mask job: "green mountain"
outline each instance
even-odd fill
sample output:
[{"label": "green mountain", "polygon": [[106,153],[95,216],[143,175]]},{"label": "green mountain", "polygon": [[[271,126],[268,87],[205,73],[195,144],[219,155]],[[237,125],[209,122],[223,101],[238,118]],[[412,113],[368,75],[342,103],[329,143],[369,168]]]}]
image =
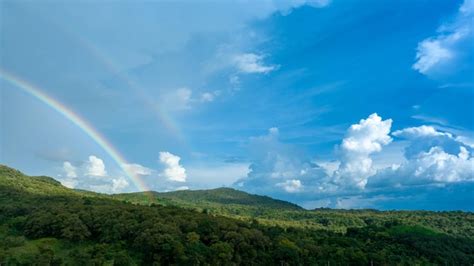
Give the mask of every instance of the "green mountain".
[{"label": "green mountain", "polygon": [[304,210],[293,204],[229,189],[159,193],[152,192],[115,195],[108,195],[66,188],[52,178],[27,176],[16,170],[0,165],[0,265],[231,265],[294,265],[345,264],[366,265],[370,263],[378,264],[453,264],[470,265],[474,260],[474,214],[463,212],[381,212],[370,210],[349,211],[337,210]]},{"label": "green mountain", "polygon": [[[284,201],[275,199],[265,196],[255,195],[229,188],[216,188],[218,189],[200,190],[186,190],[160,193],[158,192],[149,192],[127,193],[114,195],[116,198],[136,203],[146,204],[153,203],[157,203],[194,209],[201,211],[207,209],[216,210],[220,208],[231,209],[244,209],[250,212],[256,212],[263,209],[278,210],[304,210],[300,206]],[[150,201],[150,195],[152,199]]]},{"label": "green mountain", "polygon": [[113,198],[136,204],[146,205],[155,204],[178,207],[246,221],[257,221],[262,224],[272,226],[307,228],[345,233],[347,228],[354,227],[361,228],[370,225],[376,225],[380,226],[389,221],[400,219],[404,220],[407,224],[429,228],[433,231],[458,236],[474,236],[474,217],[471,213],[457,212],[402,211],[352,210],[322,209],[306,210],[295,204],[270,198],[271,197],[250,194],[230,188],[220,188],[207,190],[189,190],[160,193],[156,192],[147,192],[127,193],[112,195]]}]

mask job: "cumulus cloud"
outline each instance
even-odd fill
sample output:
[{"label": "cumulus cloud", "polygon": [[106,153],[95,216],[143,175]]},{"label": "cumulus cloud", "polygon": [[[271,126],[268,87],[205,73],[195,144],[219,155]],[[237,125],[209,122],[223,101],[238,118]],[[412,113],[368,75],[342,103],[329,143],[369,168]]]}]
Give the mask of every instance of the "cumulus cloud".
[{"label": "cumulus cloud", "polygon": [[472,155],[472,149],[459,140],[459,138],[448,132],[441,132],[430,126],[424,126],[413,127],[395,131],[393,135],[408,140],[410,144],[405,149],[406,162],[394,169],[386,169],[373,177],[371,181],[371,186],[386,186],[389,184],[393,186],[422,185],[429,185],[435,183],[445,183],[469,181],[474,181],[474,161]]},{"label": "cumulus cloud", "polygon": [[[59,180],[65,187],[73,188],[88,189],[104,193],[113,193],[122,192],[129,187],[129,182],[123,177],[120,176],[126,173],[117,172],[116,175],[109,175],[106,170],[103,160],[91,154],[86,161],[78,165],[74,165],[68,161],[63,162],[63,170],[66,175],[58,175]],[[150,174],[152,170],[137,164],[128,164],[123,166],[127,171],[137,175],[143,175]]]},{"label": "cumulus cloud", "polygon": [[474,0],[465,0],[461,6],[453,22],[443,24],[439,27],[437,35],[426,39],[420,42],[417,47],[416,60],[412,67],[416,70],[425,75],[432,76],[446,72],[449,72],[449,68],[455,64],[460,60],[466,59],[472,51],[471,51],[474,38],[472,23],[474,11]]},{"label": "cumulus cloud", "polygon": [[77,168],[73,166],[70,162],[66,161],[63,164],[63,170],[65,171],[67,179],[68,178],[76,178],[77,176]]},{"label": "cumulus cloud", "polygon": [[442,147],[434,146],[428,152],[422,151],[396,169],[386,169],[371,178],[369,182],[369,188],[403,187],[418,186],[426,186],[469,181],[474,181],[474,160],[471,154],[465,147],[461,146],[458,154],[452,154],[445,152]]},{"label": "cumulus cloud", "polygon": [[78,180],[71,178],[66,178],[64,179],[60,179],[61,184],[66,187],[68,188],[75,189],[78,184]]},{"label": "cumulus cloud", "polygon": [[217,97],[221,94],[221,91],[217,90],[211,92],[207,92],[201,93],[199,100],[199,101],[204,103],[207,102],[213,102],[216,98]]},{"label": "cumulus cloud", "polygon": [[88,161],[86,164],[86,170],[85,174],[89,176],[100,177],[105,177],[107,174],[103,160],[93,155],[89,156]]},{"label": "cumulus cloud", "polygon": [[341,144],[341,153],[342,155],[340,167],[335,173],[336,182],[341,185],[350,186],[355,186],[359,188],[364,188],[367,182],[367,178],[375,173],[375,170],[372,166],[372,158],[369,156],[373,153],[381,151],[383,146],[389,144],[393,139],[389,136],[392,122],[391,119],[384,120],[375,113],[370,115],[367,119],[363,119],[357,124],[351,126]]},{"label": "cumulus cloud", "polygon": [[418,44],[417,52],[416,57],[417,61],[413,66],[413,68],[423,74],[428,74],[428,72],[437,66],[446,62],[453,58],[454,52],[450,48],[453,44],[457,42],[463,35],[459,33],[454,33],[446,36],[441,36],[424,40]]},{"label": "cumulus cloud", "polygon": [[149,168],[143,166],[139,164],[133,163],[135,164],[127,164],[123,165],[126,171],[134,176],[146,176],[152,174],[153,170]]},{"label": "cumulus cloud", "polygon": [[354,154],[356,155],[362,154],[367,155],[372,153],[381,151],[383,145],[389,144],[392,140],[389,135],[391,127],[392,121],[391,119],[384,120],[375,113],[370,115],[367,119],[361,119],[359,123],[351,125],[347,133],[347,136],[343,140],[341,145],[344,152],[350,156]]},{"label": "cumulus cloud", "polygon": [[431,137],[444,136],[451,137],[453,136],[449,133],[441,132],[437,131],[434,127],[430,126],[422,125],[423,126],[406,128],[401,130],[398,130],[392,133],[395,136],[399,137],[412,138],[427,137]]},{"label": "cumulus cloud", "polygon": [[[427,152],[421,152],[417,157],[415,161],[409,161],[408,166],[414,164],[413,171],[415,177],[423,176],[428,179],[439,182],[450,182],[469,181],[474,179],[473,172],[474,161],[465,147],[461,146],[458,154],[454,155],[447,153],[440,147],[433,147]],[[402,167],[407,168],[404,164]]]},{"label": "cumulus cloud", "polygon": [[64,161],[66,162],[63,162],[63,170],[65,174],[65,176],[61,175],[59,175],[60,180],[63,185],[69,188],[74,188],[78,185],[78,181],[77,179],[78,175],[77,173],[78,169],[68,161]]},{"label": "cumulus cloud", "polygon": [[165,168],[161,174],[163,176],[168,180],[171,181],[181,182],[185,182],[187,177],[186,173],[186,169],[181,165],[180,164],[180,157],[169,152],[164,151],[166,152],[160,152],[159,155],[159,159]]},{"label": "cumulus cloud", "polygon": [[121,191],[125,188],[129,186],[129,185],[128,181],[124,178],[121,177],[121,178],[112,179],[112,181],[111,192],[116,193]]},{"label": "cumulus cloud", "polygon": [[406,128],[401,130],[398,130],[392,133],[393,136],[404,139],[409,141],[410,145],[405,148],[405,157],[410,160],[412,157],[417,155],[421,152],[427,152],[433,147],[439,146],[444,150],[452,154],[457,154],[461,146],[471,147],[468,143],[465,143],[466,138],[460,136],[456,136],[452,133],[439,131],[431,126],[421,125],[423,126]]},{"label": "cumulus cloud", "polygon": [[211,163],[207,162],[200,162],[186,167],[186,171],[188,176],[186,181],[194,187],[192,188],[215,188],[225,186],[229,186],[241,178],[246,176],[249,171],[249,164],[246,162],[215,162]]},{"label": "cumulus cloud", "polygon": [[463,143],[471,148],[474,148],[474,139],[470,138],[472,137],[460,136],[456,136],[455,139],[457,141]]},{"label": "cumulus cloud", "polygon": [[275,70],[280,66],[276,65],[265,65],[263,61],[264,56],[251,53],[245,53],[236,55],[233,59],[233,62],[238,70],[243,73],[261,73],[266,74]]},{"label": "cumulus cloud", "polygon": [[175,90],[167,91],[162,97],[162,102],[161,106],[166,109],[170,111],[184,111],[192,109],[196,104],[201,104],[213,102],[222,92],[218,90],[212,91],[207,91],[200,93],[193,93],[193,90],[183,87]]},{"label": "cumulus cloud", "polygon": [[[462,184],[470,184],[474,182],[474,169],[473,148],[464,143],[460,137],[451,132],[440,131],[428,125],[400,129],[391,133],[392,119],[383,120],[378,114],[374,114],[349,127],[337,150],[336,160],[324,161],[314,161],[299,152],[294,146],[281,142],[278,128],[271,128],[266,135],[250,138],[249,143],[251,162],[247,176],[236,181],[234,186],[250,192],[264,194],[292,201],[310,207],[363,208],[367,207],[382,208],[389,206],[396,208],[416,208],[416,205],[403,205],[405,201],[415,198],[424,206],[433,207],[431,193],[441,194],[447,200],[466,200],[466,195],[456,195],[454,191],[465,191]],[[372,163],[375,156],[385,156],[385,152],[392,152],[385,146],[396,145],[401,160],[391,165],[376,166]],[[440,187],[444,187],[452,192],[444,192]],[[388,158],[393,158],[392,154],[387,154]],[[450,205],[443,204],[443,208]]]},{"label": "cumulus cloud", "polygon": [[284,182],[277,183],[276,186],[283,188],[286,192],[291,193],[299,192],[302,188],[303,185],[302,184],[300,180],[294,179],[290,179],[292,180],[287,180]]},{"label": "cumulus cloud", "polygon": [[119,193],[127,191],[127,188],[129,188],[129,183],[126,178],[122,177],[111,177],[109,176],[105,179],[103,178],[99,180],[85,176],[77,181],[79,181],[77,188],[79,188],[96,191],[96,192],[112,194],[110,193]]},{"label": "cumulus cloud", "polygon": [[281,198],[285,198],[287,193],[296,193],[302,191],[303,185],[316,186],[315,183],[319,182],[317,178],[325,175],[323,169],[316,166],[295,147],[281,142],[279,138],[280,133],[278,128],[274,127],[269,129],[267,134],[260,136],[250,138],[248,145],[251,163],[248,167],[248,171],[247,176],[237,180],[234,184],[235,187],[251,192],[269,195],[277,196]]}]

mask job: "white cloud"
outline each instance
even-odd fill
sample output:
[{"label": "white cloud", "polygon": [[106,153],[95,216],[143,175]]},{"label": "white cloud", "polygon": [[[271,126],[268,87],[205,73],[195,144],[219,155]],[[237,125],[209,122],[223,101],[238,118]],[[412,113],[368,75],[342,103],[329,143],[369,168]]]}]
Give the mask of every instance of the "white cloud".
[{"label": "white cloud", "polygon": [[443,136],[452,137],[452,134],[438,131],[433,127],[431,126],[421,125],[423,126],[406,128],[401,130],[398,130],[392,133],[394,136],[408,138],[428,137]]},{"label": "white cloud", "polygon": [[441,132],[430,126],[413,127],[395,131],[392,135],[407,139],[410,143],[405,149],[405,153],[406,161],[396,168],[390,169],[386,169],[373,177],[371,181],[374,186],[386,186],[389,184],[397,186],[422,185],[426,185],[434,183],[447,183],[467,181],[474,181],[474,161],[468,146],[460,140],[464,139],[447,132]]},{"label": "white cloud", "polygon": [[[454,155],[447,153],[440,147],[433,147],[427,152],[421,152],[418,156],[415,161],[409,161],[407,165],[401,166],[407,168],[413,168],[415,177],[419,177],[422,176],[427,179],[439,182],[454,182],[474,180],[474,161],[465,147],[461,146],[458,155]],[[413,163],[415,167],[412,166]]]},{"label": "white cloud", "polygon": [[347,133],[347,136],[343,140],[341,145],[344,152],[350,155],[355,154],[370,154],[374,152],[378,152],[382,150],[382,146],[390,143],[392,139],[389,135],[391,127],[392,121],[393,120],[389,119],[382,121],[381,117],[375,113],[370,115],[367,119],[361,119],[359,123],[351,125]]},{"label": "white cloud", "polygon": [[313,7],[318,8],[325,7],[331,3],[331,0],[310,0],[302,1],[300,0],[300,2],[305,2],[305,4],[306,4]]},{"label": "white cloud", "polygon": [[464,144],[472,148],[474,148],[474,139],[470,138],[472,137],[461,136],[457,136],[456,138],[455,136],[455,140]]},{"label": "white cloud", "polygon": [[286,180],[285,182],[277,183],[276,186],[283,188],[286,192],[291,193],[299,192],[302,188],[303,186],[300,180],[294,179],[290,179],[292,180]]},{"label": "white cloud", "polygon": [[292,10],[297,8],[301,6],[307,5],[312,7],[315,8],[321,8],[325,7],[330,4],[331,0],[292,0],[290,1],[281,0],[277,1],[273,1],[276,7],[282,15],[287,15],[292,12]]},{"label": "white cloud", "polygon": [[432,38],[424,40],[418,44],[417,52],[416,57],[417,61],[413,66],[413,68],[423,74],[428,74],[429,70],[433,68],[439,64],[449,60],[453,58],[453,53],[450,49],[451,43],[455,42],[459,39],[460,35],[459,34],[447,35],[449,36],[438,37],[434,39]]},{"label": "white cloud", "polygon": [[172,111],[183,111],[192,109],[196,104],[201,103],[201,104],[213,102],[221,93],[221,90],[210,91],[199,93],[193,93],[194,90],[184,87],[174,90],[168,91],[163,94],[162,99],[161,106],[167,110]]},{"label": "white cloud", "polygon": [[465,0],[458,13],[453,23],[441,25],[436,36],[431,37],[424,40],[419,43],[417,48],[416,61],[413,65],[413,69],[418,71],[423,74],[432,76],[442,72],[448,72],[449,66],[466,55],[466,53],[472,53],[469,49],[473,46],[468,43],[473,41],[473,33],[472,24],[474,9],[474,0]]},{"label": "white cloud", "polygon": [[85,174],[89,176],[100,177],[105,177],[107,174],[103,160],[93,155],[90,155],[88,161],[86,164],[86,170]]},{"label": "white cloud", "polygon": [[87,160],[80,167],[72,165],[68,160],[63,163],[63,171],[67,174],[63,175],[58,175],[59,179],[64,186],[71,188],[76,188],[87,189],[103,193],[117,193],[126,191],[129,186],[129,181],[122,176],[125,174],[130,174],[134,176],[147,176],[153,174],[154,170],[135,163],[126,164],[122,165],[126,173],[117,168],[113,172],[116,174],[109,175],[106,170],[103,160],[94,155],[90,155]]},{"label": "white cloud", "polygon": [[339,168],[335,173],[336,182],[344,186],[355,186],[359,188],[364,188],[367,182],[367,178],[375,173],[375,170],[372,166],[372,160],[370,156],[372,153],[381,151],[383,146],[389,144],[393,139],[389,136],[392,122],[391,119],[384,120],[375,113],[370,115],[367,119],[363,119],[357,124],[351,126],[341,144],[341,164]]},{"label": "white cloud", "polygon": [[168,92],[164,95],[162,103],[167,108],[165,109],[176,111],[187,110],[191,108],[192,94],[192,90],[188,88],[184,87],[183,88],[179,88],[175,90],[172,90]]},{"label": "white cloud", "polygon": [[422,151],[408,160],[399,167],[395,169],[388,168],[372,177],[369,183],[369,187],[377,188],[392,187],[427,186],[435,184],[442,184],[471,181],[474,181],[474,160],[469,151],[464,147],[460,145],[458,154],[451,154],[446,152],[442,147],[435,146],[426,151]]},{"label": "white cloud", "polygon": [[181,182],[185,182],[187,177],[185,168],[179,164],[180,160],[180,157],[169,152],[160,152],[159,155],[159,159],[160,161],[165,167],[161,175],[167,178],[167,180],[172,181]]},{"label": "white cloud", "polygon": [[120,193],[125,191],[125,189],[129,187],[129,183],[126,179],[122,177],[117,177],[119,178],[112,178],[102,182],[97,183],[92,181],[94,180],[90,180],[86,183],[81,184],[81,187],[86,189],[95,191],[101,193],[108,193],[106,194],[115,193]]},{"label": "white cloud", "polygon": [[204,102],[211,102],[215,99],[215,95],[214,94],[209,92],[206,92],[201,94],[201,101]]},{"label": "white cloud", "polygon": [[325,177],[324,170],[316,167],[311,161],[306,159],[298,149],[291,145],[282,143],[279,139],[279,132],[278,128],[274,127],[269,129],[266,135],[255,137],[251,137],[248,144],[249,150],[249,155],[252,162],[248,168],[248,174],[234,183],[235,186],[250,192],[271,195],[278,194],[283,197],[285,193],[294,193],[301,192],[304,183],[314,187],[316,183],[320,183],[319,177]]},{"label": "white cloud", "polygon": [[70,178],[66,178],[68,179],[61,179],[60,181],[62,185],[68,188],[72,188],[70,189],[76,188],[77,184],[78,186],[78,181],[76,179]]},{"label": "white cloud", "polygon": [[249,171],[249,164],[240,162],[234,163],[207,163],[200,163],[189,166],[187,166],[187,182],[192,185],[193,188],[199,187],[202,188],[213,188],[225,186],[230,186],[239,179],[246,176]]},{"label": "white cloud", "polygon": [[76,178],[77,176],[77,168],[73,166],[70,162],[66,161],[63,164],[63,170],[65,171],[67,179],[68,178]]},{"label": "white cloud", "polygon": [[78,169],[74,166],[68,161],[64,161],[66,162],[63,162],[63,170],[65,173],[65,177],[61,175],[59,175],[62,186],[63,185],[69,188],[75,188],[78,184],[79,183],[77,179],[78,176],[77,171]]},{"label": "white cloud", "polygon": [[187,186],[182,186],[175,188],[175,191],[189,190],[189,187]]},{"label": "white cloud", "polygon": [[121,177],[120,178],[112,179],[112,181],[111,192],[115,193],[120,192],[125,188],[129,186],[129,184],[127,180]]},{"label": "white cloud", "polygon": [[279,65],[265,65],[263,62],[264,56],[255,54],[253,53],[243,53],[245,54],[241,54],[234,56],[233,61],[238,70],[244,73],[262,73],[266,74],[277,69],[278,69]]},{"label": "white cloud", "polygon": [[340,161],[318,161],[314,163],[321,167],[328,176],[332,176],[335,172],[335,171],[339,169],[340,165]]},{"label": "white cloud", "polygon": [[452,133],[438,130],[431,126],[422,125],[418,127],[413,127],[407,128],[393,132],[391,135],[409,140],[409,145],[405,149],[405,157],[410,160],[413,156],[417,156],[421,152],[428,152],[433,147],[438,146],[452,154],[458,154],[460,146],[471,147],[470,143],[470,139],[462,136],[457,136]]},{"label": "white cloud", "polygon": [[135,164],[126,164],[122,166],[126,169],[126,171],[134,176],[141,175],[139,176],[144,176],[152,174],[153,170],[149,168],[143,166],[139,164],[133,163]]},{"label": "white cloud", "polygon": [[392,135],[397,137],[394,142],[390,135],[392,119],[383,120],[378,114],[373,114],[350,127],[338,150],[339,160],[319,162],[308,160],[291,145],[282,143],[279,139],[279,132],[277,128],[269,129],[266,135],[250,138],[249,142],[251,162],[247,176],[235,182],[234,186],[247,191],[276,197],[312,206],[349,207],[371,207],[384,206],[390,202],[406,202],[406,198],[416,191],[426,193],[434,188],[439,192],[439,186],[457,186],[467,182],[474,182],[474,164],[473,149],[453,133],[439,131],[432,127],[424,125],[396,130]]},{"label": "white cloud", "polygon": [[221,94],[221,92],[220,90],[216,90],[211,92],[207,92],[201,93],[201,95],[199,101],[203,103],[208,102],[213,102],[216,98],[217,97]]},{"label": "white cloud", "polygon": [[278,135],[279,133],[279,129],[277,127],[273,127],[269,129],[269,134],[272,135]]}]

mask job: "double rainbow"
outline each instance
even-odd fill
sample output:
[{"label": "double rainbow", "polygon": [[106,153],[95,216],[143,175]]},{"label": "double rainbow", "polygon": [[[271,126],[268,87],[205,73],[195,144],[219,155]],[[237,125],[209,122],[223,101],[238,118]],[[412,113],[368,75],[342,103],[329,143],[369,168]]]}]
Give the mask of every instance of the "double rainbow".
[{"label": "double rainbow", "polygon": [[30,83],[0,68],[0,77],[15,86],[21,89],[25,92],[33,96],[55,110],[77,126],[102,148],[117,164],[140,191],[150,191],[146,183],[142,180],[140,176],[135,174],[129,170],[129,164],[123,155],[98,131],[88,122],[79,115],[69,108]]}]

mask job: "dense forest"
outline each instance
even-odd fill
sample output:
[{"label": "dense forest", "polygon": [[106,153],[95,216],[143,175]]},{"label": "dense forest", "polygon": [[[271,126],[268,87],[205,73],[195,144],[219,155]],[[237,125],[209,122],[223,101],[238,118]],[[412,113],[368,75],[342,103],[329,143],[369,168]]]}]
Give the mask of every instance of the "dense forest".
[{"label": "dense forest", "polygon": [[49,177],[31,177],[5,166],[0,166],[0,265],[235,265],[239,264],[258,265],[390,265],[436,264],[443,265],[472,265],[474,261],[474,213],[456,212],[396,211],[384,212],[373,210],[305,210],[293,204],[229,189],[159,193],[154,192],[113,195],[107,195],[65,188],[60,183]]},{"label": "dense forest", "polygon": [[145,205],[156,204],[181,207],[201,212],[205,212],[247,221],[257,220],[259,223],[272,226],[306,228],[345,233],[348,227],[364,227],[370,225],[382,226],[387,223],[395,220],[400,221],[407,225],[422,226],[438,232],[455,236],[468,237],[474,236],[474,217],[473,213],[457,212],[404,211],[382,211],[366,209],[362,210],[347,210],[325,209],[306,210],[294,204],[257,195],[253,195],[230,188],[220,188],[211,190],[179,191],[160,193],[155,192],[118,194],[112,196],[115,198],[133,203]]}]

